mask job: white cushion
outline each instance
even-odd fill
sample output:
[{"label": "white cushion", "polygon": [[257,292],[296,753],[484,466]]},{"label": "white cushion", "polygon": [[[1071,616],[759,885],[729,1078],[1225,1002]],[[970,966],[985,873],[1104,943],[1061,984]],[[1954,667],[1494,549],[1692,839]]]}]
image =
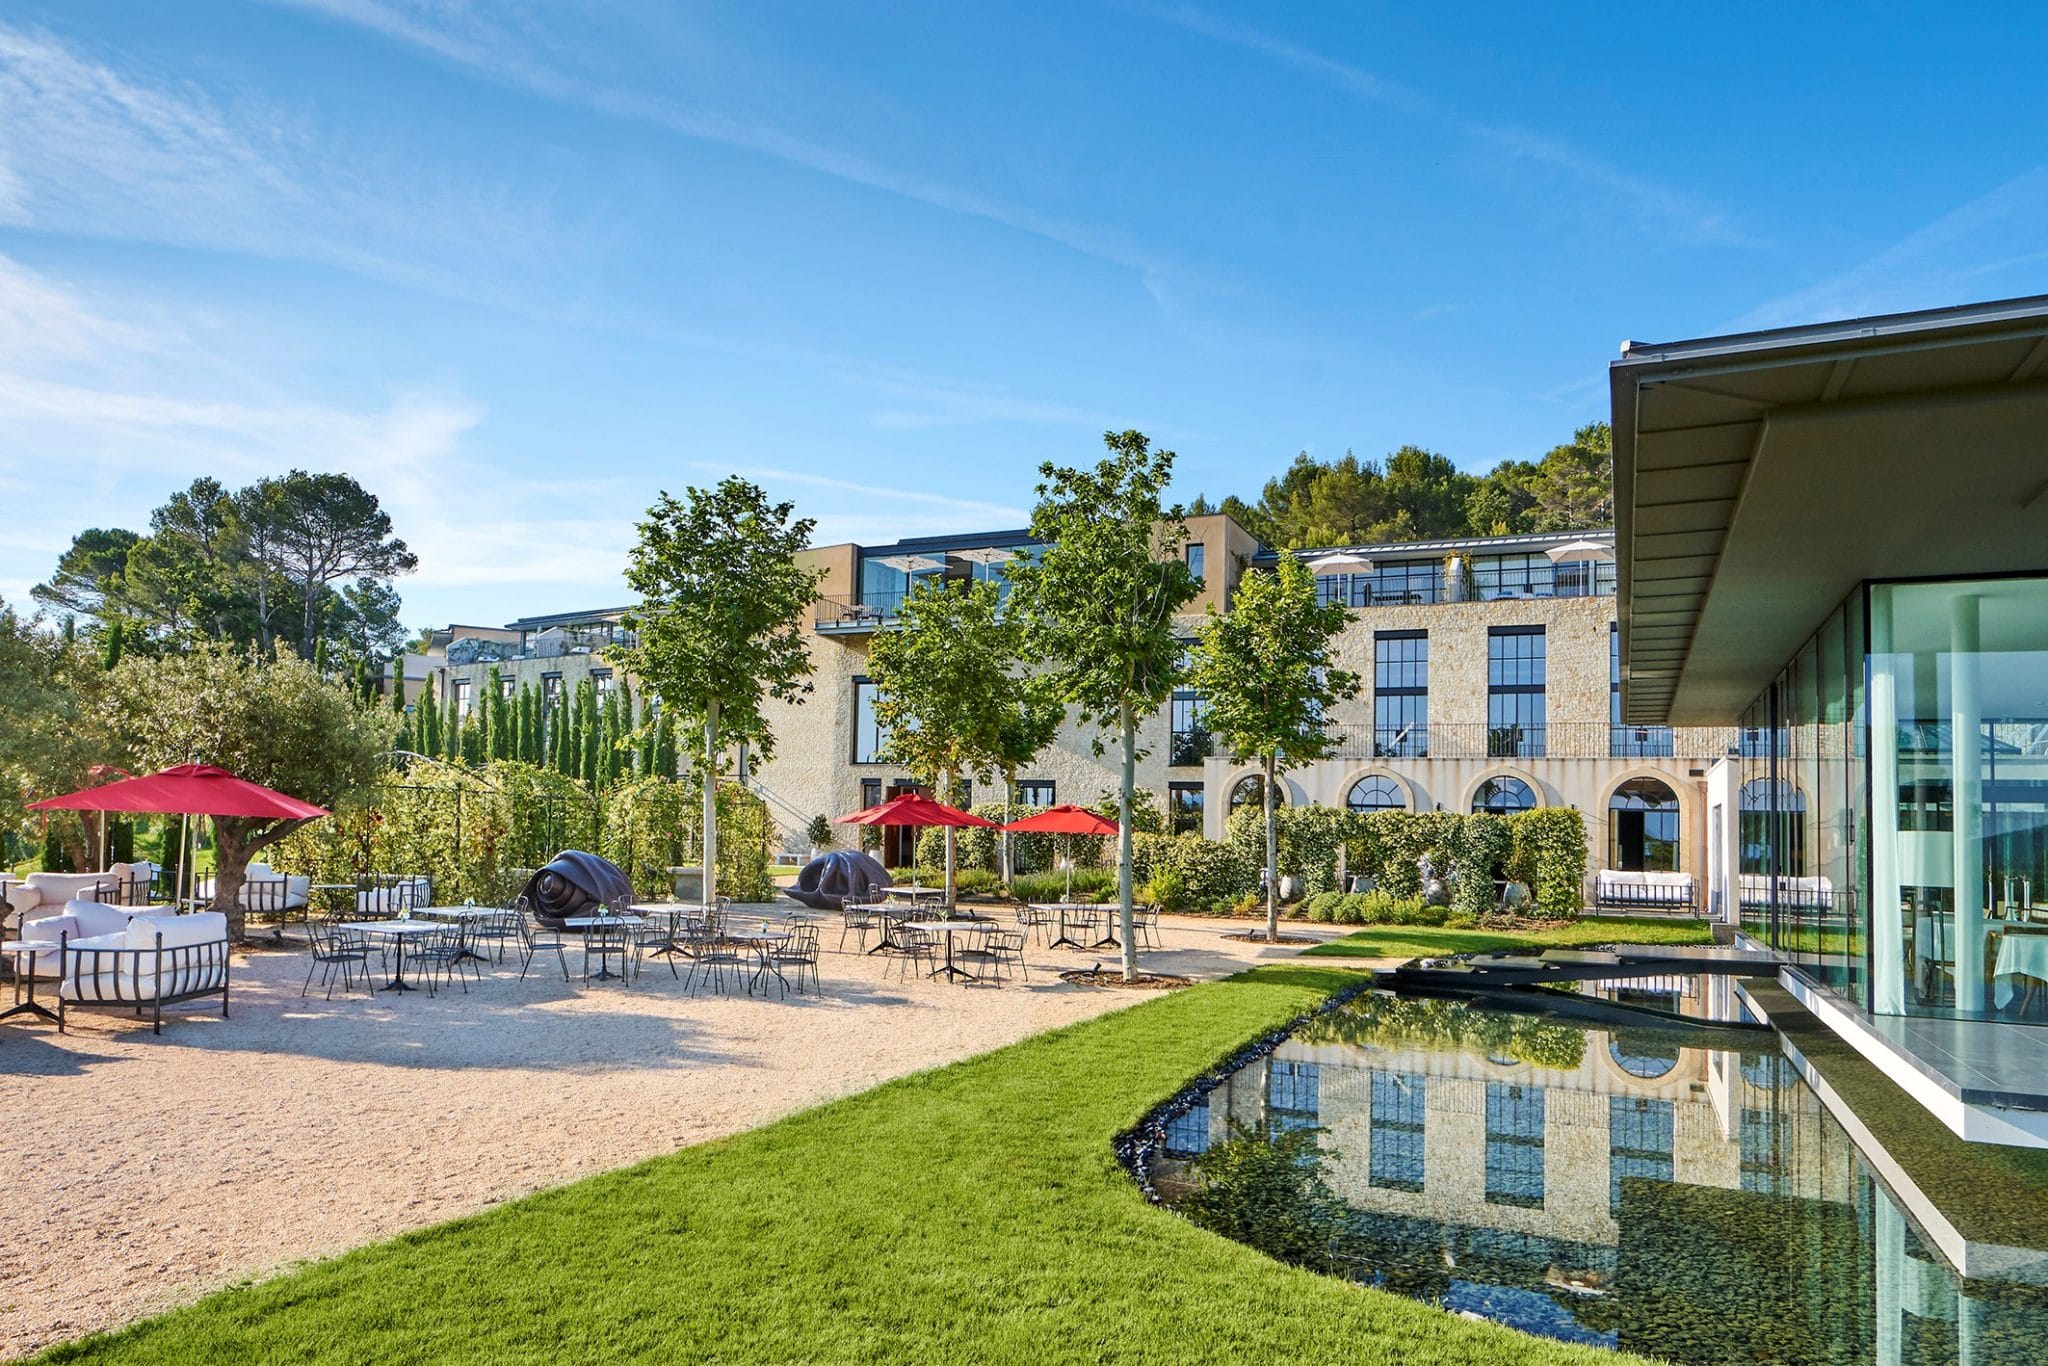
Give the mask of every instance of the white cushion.
[{"label": "white cushion", "polygon": [[111,874],[103,872],[72,873],[36,872],[26,875],[27,882],[41,893],[41,904],[59,904],[80,896],[93,897],[101,883],[110,883],[114,881]]},{"label": "white cushion", "polygon": [[125,936],[127,948],[154,948],[161,932],[163,948],[168,948],[224,940],[227,936],[227,918],[219,912],[202,912],[189,915],[136,915],[128,919]]}]

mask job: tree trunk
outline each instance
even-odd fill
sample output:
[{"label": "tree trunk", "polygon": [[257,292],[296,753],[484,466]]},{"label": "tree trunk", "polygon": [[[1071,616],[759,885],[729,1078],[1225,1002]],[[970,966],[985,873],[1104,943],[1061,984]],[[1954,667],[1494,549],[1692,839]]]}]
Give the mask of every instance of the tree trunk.
[{"label": "tree trunk", "polygon": [[1278,942],[1278,908],[1277,833],[1275,791],[1275,762],[1272,756],[1267,756],[1264,763],[1263,802],[1265,849],[1267,932],[1268,942]]},{"label": "tree trunk", "polygon": [[1134,982],[1138,975],[1134,934],[1131,811],[1135,786],[1135,723],[1130,704],[1124,703],[1119,712],[1122,766],[1119,793],[1118,876],[1122,971],[1125,982]]},{"label": "tree trunk", "polygon": [[[944,905],[950,908],[955,904],[955,869],[957,828],[948,825],[943,832],[944,857],[943,880]],[[942,790],[940,801],[951,806],[955,780],[951,771],[940,775]]]},{"label": "tree trunk", "polygon": [[254,818],[222,818],[213,819],[216,841],[216,869],[214,898],[210,908],[227,916],[227,932],[230,942],[241,942],[245,933],[245,912],[239,896],[246,880],[247,865],[255,854],[310,822],[303,820],[272,821]]},{"label": "tree trunk", "polygon": [[705,764],[703,802],[703,898],[706,906],[716,908],[717,819],[716,815],[717,747],[718,704],[714,699],[708,706],[705,724]]},{"label": "tree trunk", "polygon": [[[1000,876],[1005,893],[1010,893],[1013,888],[1013,870],[1012,833],[1005,829],[999,833]],[[1004,776],[1004,798],[1003,825],[1007,827],[1011,819],[1011,810],[1014,794],[1014,774],[1006,772]]]}]

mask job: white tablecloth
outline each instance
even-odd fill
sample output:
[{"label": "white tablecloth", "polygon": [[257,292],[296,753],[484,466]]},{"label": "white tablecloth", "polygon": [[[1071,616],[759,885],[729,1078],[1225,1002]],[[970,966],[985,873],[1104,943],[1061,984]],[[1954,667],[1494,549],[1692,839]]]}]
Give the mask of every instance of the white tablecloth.
[{"label": "white tablecloth", "polygon": [[2000,934],[1994,974],[1994,1005],[2002,1009],[2008,1006],[2019,992],[2022,985],[2017,979],[2023,977],[2048,984],[2048,934],[2009,931]]}]

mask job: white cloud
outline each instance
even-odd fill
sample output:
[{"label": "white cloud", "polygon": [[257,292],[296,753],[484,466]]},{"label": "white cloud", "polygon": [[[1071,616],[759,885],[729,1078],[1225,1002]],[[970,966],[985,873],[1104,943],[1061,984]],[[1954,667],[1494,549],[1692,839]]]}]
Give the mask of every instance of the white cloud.
[{"label": "white cloud", "polygon": [[2024,172],[1912,232],[1898,242],[1844,273],[1767,301],[1731,323],[1729,330],[1758,329],[1946,305],[1965,299],[2040,292],[2040,268],[2048,252],[2039,248],[2041,223],[2048,217],[2048,165]]},{"label": "white cloud", "polygon": [[[575,69],[574,44],[529,12],[432,0],[271,0],[276,3],[358,26],[497,82],[613,117],[657,127],[690,139],[744,150],[839,180],[1045,239],[1087,256],[1149,276],[1169,271],[1184,278],[1191,273],[1116,235],[1051,216],[793,132],[769,117],[690,103],[651,90],[612,71],[588,74]],[[691,61],[693,84],[706,85],[734,53],[686,54],[664,50],[663,57]]]},{"label": "white cloud", "polygon": [[243,93],[226,99],[189,80],[173,79],[131,63],[123,69],[79,54],[50,36],[0,24],[0,224],[54,232],[320,262],[382,280],[468,297],[491,295],[493,270],[510,273],[560,257],[561,228],[542,217],[533,196],[473,182],[460,168],[420,166],[398,157],[339,148],[306,119]]},{"label": "white cloud", "polygon": [[[0,256],[0,486],[9,486],[7,534],[0,537],[0,592],[17,601],[52,565],[73,534],[90,525],[146,526],[148,515],[168,494],[202,474],[237,483],[294,468],[348,472],[381,498],[397,529],[421,558],[421,570],[401,583],[403,593],[450,606],[462,590],[511,585],[545,586],[550,594],[616,598],[632,524],[609,482],[533,481],[480,458],[469,447],[487,414],[460,394],[415,389],[344,403],[284,392],[180,334],[109,313],[82,293]],[[28,344],[39,331],[62,341],[46,350]]]},{"label": "white cloud", "polygon": [[1158,7],[1140,5],[1148,13],[1188,31],[1265,56],[1305,72],[1361,100],[1413,117],[1436,123],[1507,158],[1552,170],[1609,197],[1600,208],[1619,207],[1643,224],[1700,243],[1719,245],[1756,245],[1731,222],[1729,214],[1696,195],[1638,176],[1562,139],[1522,127],[1475,118],[1427,93],[1259,30],[1188,6]]}]

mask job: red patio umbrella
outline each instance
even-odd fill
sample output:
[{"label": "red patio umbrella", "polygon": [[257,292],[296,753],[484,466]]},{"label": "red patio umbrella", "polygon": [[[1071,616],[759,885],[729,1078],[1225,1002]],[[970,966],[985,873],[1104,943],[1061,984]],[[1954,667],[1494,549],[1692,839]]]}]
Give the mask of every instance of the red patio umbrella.
[{"label": "red patio umbrella", "polygon": [[[1094,836],[1116,835],[1120,829],[1118,824],[1088,809],[1070,804],[1061,804],[1009,823],[1002,829],[1012,832],[1058,833],[1069,836],[1075,834]],[[1071,855],[1066,858],[1067,889],[1065,898],[1071,903]]]},{"label": "red patio umbrella", "polygon": [[[305,820],[329,815],[325,809],[254,782],[245,780],[215,766],[191,764],[174,766],[151,775],[129,778],[28,804],[30,810],[69,810],[260,819]],[[187,856],[180,871],[182,877],[191,860]]]},{"label": "red patio umbrella", "polygon": [[[913,792],[909,792],[866,809],[836,818],[836,823],[882,826],[931,827],[974,827],[999,828],[996,823]],[[947,886],[944,890],[949,905],[952,899],[949,865]]]}]

